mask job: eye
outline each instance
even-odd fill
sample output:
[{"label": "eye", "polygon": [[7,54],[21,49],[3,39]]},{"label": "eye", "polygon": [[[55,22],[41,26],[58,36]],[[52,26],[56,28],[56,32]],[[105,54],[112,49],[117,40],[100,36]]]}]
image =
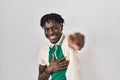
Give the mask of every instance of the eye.
[{"label": "eye", "polygon": [[47,32],[50,30],[47,28],[45,28],[44,31]]},{"label": "eye", "polygon": [[54,26],[53,29],[54,30],[58,30],[60,28],[58,26]]}]

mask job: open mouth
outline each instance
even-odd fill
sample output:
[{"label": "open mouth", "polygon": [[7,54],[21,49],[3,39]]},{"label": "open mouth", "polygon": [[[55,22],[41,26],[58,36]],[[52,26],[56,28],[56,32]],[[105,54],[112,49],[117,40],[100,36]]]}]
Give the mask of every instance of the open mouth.
[{"label": "open mouth", "polygon": [[53,36],[49,36],[50,41],[51,40],[55,40],[57,36],[55,35],[51,35]]}]

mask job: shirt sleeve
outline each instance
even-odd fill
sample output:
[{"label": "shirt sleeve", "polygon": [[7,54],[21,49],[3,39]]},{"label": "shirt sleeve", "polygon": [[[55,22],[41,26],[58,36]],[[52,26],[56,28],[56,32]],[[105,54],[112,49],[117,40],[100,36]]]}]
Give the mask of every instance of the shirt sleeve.
[{"label": "shirt sleeve", "polygon": [[84,49],[80,49],[82,50],[78,50],[74,51],[78,54],[79,54],[79,56],[83,55],[84,51]]},{"label": "shirt sleeve", "polygon": [[43,57],[44,57],[44,53],[43,55],[44,51],[43,49],[40,49],[38,57],[38,64],[41,65],[46,65],[46,64]]}]

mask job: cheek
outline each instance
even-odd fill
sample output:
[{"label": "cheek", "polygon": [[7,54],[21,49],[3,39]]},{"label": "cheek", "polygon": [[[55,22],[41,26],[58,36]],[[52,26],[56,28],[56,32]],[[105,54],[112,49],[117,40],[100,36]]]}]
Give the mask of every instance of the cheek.
[{"label": "cheek", "polygon": [[61,32],[57,34],[57,37],[60,38],[62,34]]},{"label": "cheek", "polygon": [[54,34],[58,36],[62,33],[60,30],[54,30]]},{"label": "cheek", "polygon": [[49,37],[48,36],[47,32],[44,32],[45,37]]},{"label": "cheek", "polygon": [[61,35],[61,32],[57,32],[56,35],[59,36]]}]

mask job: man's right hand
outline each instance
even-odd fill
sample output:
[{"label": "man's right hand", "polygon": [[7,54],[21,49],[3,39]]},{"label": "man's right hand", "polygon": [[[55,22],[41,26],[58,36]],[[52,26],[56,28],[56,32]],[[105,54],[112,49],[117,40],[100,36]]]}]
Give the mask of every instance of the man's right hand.
[{"label": "man's right hand", "polygon": [[[64,59],[66,59],[66,57],[64,57],[56,61],[54,59],[54,55],[52,55],[52,59],[49,66],[46,68],[46,73],[51,74],[52,72],[56,72],[60,70],[65,69],[68,67],[69,63],[69,61]],[[65,60],[65,61],[64,62],[64,60]]]}]

